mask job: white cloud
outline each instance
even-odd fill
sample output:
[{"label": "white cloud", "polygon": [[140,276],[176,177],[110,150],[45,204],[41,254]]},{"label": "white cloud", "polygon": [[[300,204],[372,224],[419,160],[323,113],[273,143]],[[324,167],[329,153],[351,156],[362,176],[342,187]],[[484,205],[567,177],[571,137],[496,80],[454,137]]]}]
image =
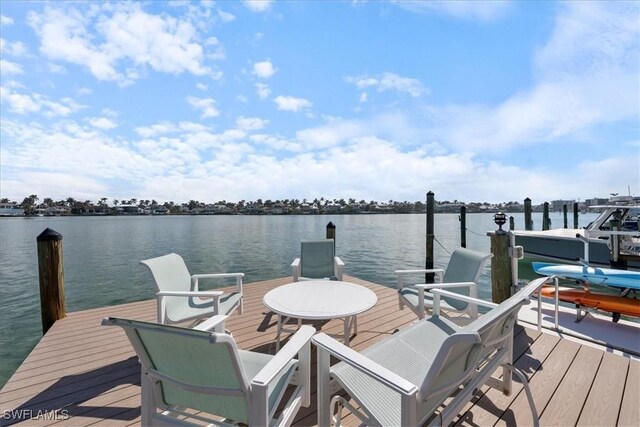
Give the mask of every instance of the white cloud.
[{"label": "white cloud", "polygon": [[219,116],[220,112],[215,106],[216,102],[213,98],[200,98],[189,96],[187,99],[188,103],[194,108],[201,111],[200,118],[210,118]]},{"label": "white cloud", "polygon": [[403,77],[391,72],[386,72],[374,77],[365,76],[349,77],[344,78],[347,82],[355,84],[358,89],[375,88],[379,92],[389,91],[392,90],[406,93],[414,97],[419,97],[423,95],[427,95],[431,92],[418,80],[413,78]]},{"label": "white cloud", "polygon": [[105,130],[113,129],[113,128],[117,127],[117,123],[114,121],[106,117],[92,117],[90,118],[89,119],[89,123],[94,127]]},{"label": "white cloud", "polygon": [[251,131],[263,129],[271,120],[267,120],[255,117],[245,117],[241,116],[236,119],[236,123],[239,128],[246,131]]},{"label": "white cloud", "polygon": [[268,10],[271,6],[272,2],[272,0],[245,0],[244,3],[247,8],[253,12],[264,12]]},{"label": "white cloud", "polygon": [[362,92],[359,98],[359,102],[362,103],[366,103],[368,100],[368,96],[367,92]]},{"label": "white cloud", "polygon": [[636,22],[640,7],[635,3],[568,2],[562,5],[554,30],[548,42],[536,52],[535,63],[536,81],[533,87],[515,94],[496,106],[448,106],[434,112],[441,137],[447,137],[459,149],[503,150],[512,147],[542,143],[560,143],[597,126],[628,120],[636,120],[640,115],[638,75],[640,71],[640,28]]},{"label": "white cloud", "polygon": [[23,74],[23,70],[20,64],[3,59],[0,59],[0,70],[4,76]]},{"label": "white cloud", "polygon": [[78,104],[70,98],[63,98],[58,102],[52,101],[46,96],[36,93],[27,94],[23,93],[17,93],[11,85],[0,87],[0,102],[8,107],[9,111],[17,114],[24,115],[32,113],[40,112],[47,117],[67,116],[78,111],[84,107]]},{"label": "white cloud", "polygon": [[432,0],[428,1],[416,0],[394,0],[392,3],[402,8],[419,13],[438,13],[448,15],[460,19],[484,22],[494,21],[504,16],[511,6],[510,1],[502,0],[485,1],[463,0],[449,1],[451,0]]},{"label": "white cloud", "polygon": [[226,23],[234,21],[236,18],[233,14],[226,12],[220,9],[217,10],[218,15],[223,23]]},{"label": "white cloud", "polygon": [[219,40],[215,37],[209,37],[205,43],[207,47],[212,47],[212,53],[207,54],[207,58],[208,57],[214,60],[223,60],[227,57],[223,46]]},{"label": "white cloud", "polygon": [[77,92],[78,92],[79,95],[89,95],[93,93],[93,90],[90,88],[84,87],[80,87],[82,88],[79,88]]},{"label": "white cloud", "polygon": [[13,18],[5,16],[6,15],[0,15],[0,24],[3,25],[13,25],[14,23],[14,22]]},{"label": "white cloud", "polygon": [[148,67],[158,72],[177,74],[187,72],[197,75],[206,75],[210,70],[202,64],[204,55],[202,46],[195,41],[196,33],[195,28],[189,22],[175,18],[149,14],[143,11],[140,4],[130,3],[119,5],[104,4],[97,14],[88,13],[84,15],[72,8],[60,9],[46,7],[43,13],[29,12],[27,20],[40,38],[40,51],[50,59],[64,61],[86,67],[98,80],[115,81],[122,85],[131,84],[142,75],[138,70]]},{"label": "white cloud", "polygon": [[208,89],[208,85],[201,83],[196,83],[196,88],[202,91],[207,91]]},{"label": "white cloud", "polygon": [[29,52],[25,44],[19,41],[15,42],[11,42],[4,39],[5,38],[0,38],[0,53],[7,55],[10,55],[20,57],[24,56]]},{"label": "white cloud", "polygon": [[277,106],[278,111],[279,110],[297,112],[301,110],[311,108],[312,104],[309,100],[302,98],[297,98],[289,96],[277,96],[274,100]]},{"label": "white cloud", "polygon": [[258,77],[263,79],[267,79],[273,76],[277,70],[274,67],[270,60],[261,61],[253,64],[253,69],[252,73]]},{"label": "white cloud", "polygon": [[255,87],[258,95],[260,99],[264,99],[268,98],[271,94],[271,90],[268,85],[261,83],[255,83]]}]

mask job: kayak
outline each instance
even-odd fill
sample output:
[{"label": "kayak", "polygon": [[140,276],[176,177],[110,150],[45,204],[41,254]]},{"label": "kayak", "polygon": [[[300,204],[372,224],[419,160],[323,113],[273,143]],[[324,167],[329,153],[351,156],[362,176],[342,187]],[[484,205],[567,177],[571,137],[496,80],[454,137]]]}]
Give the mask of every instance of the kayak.
[{"label": "kayak", "polygon": [[623,289],[627,289],[640,290],[640,272],[607,268],[587,267],[576,265],[560,264],[556,264],[537,262],[533,262],[532,267],[537,274],[548,276],[557,276],[565,278],[583,281],[589,284],[602,285]]},{"label": "kayak", "polygon": [[[593,308],[607,312],[614,313],[614,321],[619,318],[619,314],[636,317],[640,317],[640,300],[635,298],[626,297],[594,292],[571,288],[566,288],[560,287],[558,293],[558,299],[562,301],[577,304],[582,307]],[[545,286],[541,288],[540,292],[544,297],[555,298],[555,286]]]}]

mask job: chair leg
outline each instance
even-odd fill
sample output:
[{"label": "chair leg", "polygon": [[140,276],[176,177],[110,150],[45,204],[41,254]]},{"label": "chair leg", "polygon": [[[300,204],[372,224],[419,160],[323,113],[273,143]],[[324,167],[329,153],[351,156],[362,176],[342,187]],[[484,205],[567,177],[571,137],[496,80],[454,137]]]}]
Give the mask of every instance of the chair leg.
[{"label": "chair leg", "polygon": [[505,364],[520,380],[522,382],[530,407],[532,413],[533,423],[533,427],[539,427],[539,417],[531,391],[529,385],[528,379],[521,371],[510,364]]},{"label": "chair leg", "polygon": [[317,349],[317,420],[319,426],[329,426],[331,421],[332,414],[330,412],[330,396],[331,392],[330,387],[330,354],[325,350],[319,347]]}]

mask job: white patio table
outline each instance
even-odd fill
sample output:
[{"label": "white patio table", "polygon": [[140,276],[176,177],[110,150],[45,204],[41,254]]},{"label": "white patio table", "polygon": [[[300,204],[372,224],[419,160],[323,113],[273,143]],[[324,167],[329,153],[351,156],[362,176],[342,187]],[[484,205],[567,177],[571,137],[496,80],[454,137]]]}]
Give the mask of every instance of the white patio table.
[{"label": "white patio table", "polygon": [[277,287],[264,295],[263,302],[266,307],[278,315],[277,326],[276,349],[279,350],[281,332],[294,332],[283,329],[283,323],[292,318],[298,319],[298,327],[302,320],[326,320],[344,318],[344,343],[348,346],[352,328],[353,333],[357,333],[357,315],[373,307],[377,301],[377,297],[374,292],[360,285],[343,281],[321,280],[312,280],[293,283]]}]

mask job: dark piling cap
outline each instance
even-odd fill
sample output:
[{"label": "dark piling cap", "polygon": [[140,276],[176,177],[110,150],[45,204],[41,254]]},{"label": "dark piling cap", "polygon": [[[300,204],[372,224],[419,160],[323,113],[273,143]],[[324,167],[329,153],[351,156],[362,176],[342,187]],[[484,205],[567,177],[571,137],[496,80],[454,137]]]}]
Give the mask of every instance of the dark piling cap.
[{"label": "dark piling cap", "polygon": [[49,228],[46,228],[41,234],[37,236],[37,242],[48,241],[59,241],[63,239],[63,236],[59,233]]},{"label": "dark piling cap", "polygon": [[332,229],[330,228],[334,229],[337,227],[330,221],[327,225],[326,228],[328,229]]}]

